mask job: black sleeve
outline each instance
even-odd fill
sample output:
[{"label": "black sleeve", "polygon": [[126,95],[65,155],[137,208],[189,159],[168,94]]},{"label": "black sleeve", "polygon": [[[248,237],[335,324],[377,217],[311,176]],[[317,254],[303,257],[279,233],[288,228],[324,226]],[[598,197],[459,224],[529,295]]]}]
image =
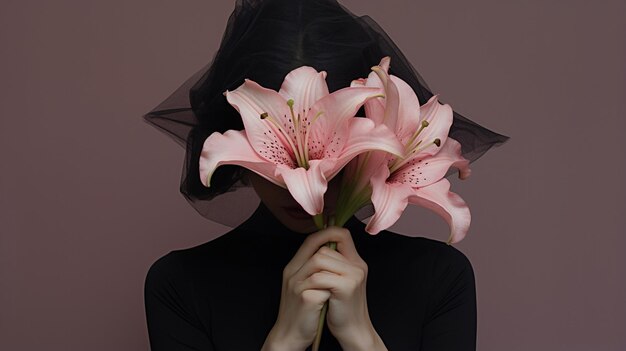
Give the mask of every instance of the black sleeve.
[{"label": "black sleeve", "polygon": [[170,252],[153,263],[149,269],[145,279],[144,288],[145,311],[151,351],[193,350],[202,351],[210,351],[214,350],[208,335],[203,329],[193,309],[192,296],[190,289],[190,283],[183,273],[180,264],[175,256],[175,252]]},{"label": "black sleeve", "polygon": [[433,272],[429,306],[431,310],[427,313],[423,328],[423,335],[421,351],[476,351],[477,315],[475,281],[473,268],[468,258],[460,251],[452,246],[445,244],[435,261]]}]

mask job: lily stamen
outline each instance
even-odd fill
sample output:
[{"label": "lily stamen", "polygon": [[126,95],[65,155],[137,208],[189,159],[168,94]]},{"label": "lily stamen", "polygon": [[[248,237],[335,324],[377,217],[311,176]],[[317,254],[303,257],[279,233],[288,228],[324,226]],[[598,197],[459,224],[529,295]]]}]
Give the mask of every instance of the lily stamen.
[{"label": "lily stamen", "polygon": [[263,120],[267,120],[275,126],[277,130],[281,133],[283,138],[288,142],[296,158],[297,163],[301,166],[304,163],[296,147],[293,143],[291,139],[284,130],[276,119],[271,116],[266,112],[264,112],[260,114],[260,118]]},{"label": "lily stamen", "polygon": [[435,144],[437,147],[441,147],[441,139],[437,138],[420,148],[418,146],[421,142],[421,140],[416,144],[414,148],[410,150],[404,158],[400,159],[396,158],[394,162],[390,168],[390,174],[391,174],[414,158],[409,156],[410,154],[414,154],[427,148],[431,145]]},{"label": "lily stamen", "polygon": [[319,111],[311,120],[309,123],[309,126],[306,126],[305,137],[304,143],[305,147],[304,149],[305,151],[305,158],[307,161],[307,165],[308,163],[309,155],[308,144],[310,125],[311,125],[316,121],[318,117],[324,113],[323,111]]},{"label": "lily stamen", "polygon": [[305,154],[306,150],[306,145],[303,145],[301,138],[300,127],[301,127],[300,114],[295,115],[293,110],[294,100],[290,99],[286,102],[289,107],[292,118],[297,148],[296,152],[298,153],[299,157],[302,162],[298,164],[308,170],[308,159]]},{"label": "lily stamen", "polygon": [[420,133],[421,133],[421,131],[429,125],[429,122],[425,120],[423,120],[420,127],[411,137],[407,143],[407,150],[411,150],[421,143],[421,139],[416,145],[412,145],[412,144]]}]

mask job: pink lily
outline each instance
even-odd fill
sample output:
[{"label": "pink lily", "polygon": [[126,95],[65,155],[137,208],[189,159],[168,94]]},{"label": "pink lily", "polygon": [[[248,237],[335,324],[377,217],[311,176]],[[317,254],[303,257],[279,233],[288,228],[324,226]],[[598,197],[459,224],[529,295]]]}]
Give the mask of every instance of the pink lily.
[{"label": "pink lily", "polygon": [[372,71],[367,79],[354,80],[351,86],[374,87],[381,87],[385,89],[386,98],[368,100],[365,104],[366,115],[378,125],[384,124],[394,131],[397,137],[404,146],[404,157],[398,157],[382,152],[375,151],[362,154],[346,167],[346,172],[352,178],[357,180],[351,194],[345,196],[353,198],[351,202],[363,206],[370,200],[374,206],[375,213],[365,228],[371,234],[375,234],[391,226],[398,220],[408,203],[422,206],[430,209],[446,220],[450,227],[450,233],[447,244],[455,243],[463,239],[469,228],[471,217],[468,206],[459,195],[449,191],[450,183],[444,176],[451,166],[459,169],[459,179],[466,179],[470,174],[469,161],[461,156],[461,144],[447,136],[453,120],[453,113],[450,105],[438,103],[438,95],[434,95],[428,102],[421,106],[415,93],[409,85],[398,77],[388,74],[390,58],[385,56],[378,66],[372,67]]},{"label": "pink lily", "polygon": [[360,153],[372,150],[380,150],[402,156],[403,147],[387,127],[364,118],[353,118],[357,111],[368,99],[381,96],[382,89],[374,87],[348,87],[329,93],[325,79],[326,71],[317,72],[313,67],[302,66],[287,74],[278,92],[263,87],[248,78],[236,90],[224,92],[229,103],[239,111],[244,125],[244,130],[228,130],[223,134],[215,132],[205,140],[200,159],[200,177],[203,184],[208,187],[214,170],[221,165],[230,164],[242,166],[256,173],[275,184],[287,189],[304,210],[313,216],[319,215],[324,209],[323,197],[329,181],[352,159]]}]

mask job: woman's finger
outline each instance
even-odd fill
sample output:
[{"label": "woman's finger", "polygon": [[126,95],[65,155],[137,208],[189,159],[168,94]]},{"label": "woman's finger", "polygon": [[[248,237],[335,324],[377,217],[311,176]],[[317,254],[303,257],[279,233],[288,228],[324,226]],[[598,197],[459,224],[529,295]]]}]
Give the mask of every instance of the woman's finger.
[{"label": "woman's finger", "polygon": [[326,246],[322,246],[317,252],[334,258],[342,262],[349,262],[344,255],[339,252]]},{"label": "woman's finger", "polygon": [[[305,262],[319,250],[321,246],[324,246],[327,242],[332,241],[337,242],[337,248],[339,248],[340,244],[348,240],[352,243],[351,234],[347,229],[339,227],[332,226],[323,229],[317,232],[312,233],[307,236],[302,244],[291,260],[285,268],[285,271],[293,274],[299,270]],[[342,244],[341,246],[343,247],[350,244]]]},{"label": "woman's finger", "polygon": [[340,228],[346,231],[335,240],[327,240],[329,241],[333,241],[337,242],[336,251],[341,253],[348,260],[352,262],[359,262],[361,258],[360,257],[357,251],[352,238],[352,234],[345,228]]},{"label": "woman's finger", "polygon": [[296,290],[300,293],[306,290],[313,289],[326,289],[333,293],[341,289],[345,279],[341,276],[333,273],[325,272],[315,272],[306,279],[300,284]]},{"label": "woman's finger", "polygon": [[315,253],[292,277],[297,281],[302,281],[306,279],[311,275],[320,271],[324,271],[338,275],[345,276],[353,274],[353,270],[351,266],[345,262],[321,253]]}]

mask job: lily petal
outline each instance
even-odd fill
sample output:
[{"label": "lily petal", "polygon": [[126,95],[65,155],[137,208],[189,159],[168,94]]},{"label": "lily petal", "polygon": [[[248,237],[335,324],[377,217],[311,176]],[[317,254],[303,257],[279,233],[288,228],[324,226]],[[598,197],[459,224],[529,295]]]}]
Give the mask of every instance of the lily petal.
[{"label": "lily petal", "polygon": [[450,183],[446,178],[442,178],[441,180],[426,187],[414,190],[413,196],[409,197],[409,202],[432,210],[444,219],[450,227],[450,234],[447,243],[450,244],[458,242],[462,240],[468,231],[471,220],[471,216],[469,208],[464,200],[457,194],[449,191],[450,187]]},{"label": "lily petal", "polygon": [[395,85],[398,91],[400,102],[398,112],[397,122],[395,130],[396,134],[401,141],[404,142],[416,131],[419,126],[420,120],[420,107],[418,98],[411,86],[401,79],[393,75],[390,75],[390,79]]},{"label": "lily petal", "polygon": [[459,178],[466,179],[470,174],[469,161],[462,156],[461,151],[461,144],[452,138],[448,138],[439,151],[433,156],[420,156],[407,160],[406,164],[402,166],[391,175],[390,180],[410,185],[414,187],[425,187],[438,181],[444,177],[450,167],[456,167],[459,171]]},{"label": "lily petal", "polygon": [[385,102],[384,98],[380,97],[381,98],[375,98],[367,100],[364,105],[365,113],[367,118],[372,120],[378,125],[383,123],[385,114]]},{"label": "lily petal", "polygon": [[[365,103],[364,106],[366,117],[374,121],[378,125],[383,123],[385,115],[385,111],[386,97],[381,97],[379,98],[368,99]],[[384,85],[378,75],[375,71],[371,71],[366,79],[364,79],[364,86],[369,87],[380,88],[384,93]]]},{"label": "lily petal", "polygon": [[363,152],[377,150],[387,152],[400,157],[404,154],[404,147],[397,139],[394,133],[384,124],[376,125],[371,119],[355,117],[349,120],[349,130],[347,140],[345,147],[338,155],[336,164],[333,173],[329,174],[327,178],[332,178],[340,169],[352,159]]},{"label": "lily petal", "polygon": [[374,174],[381,168],[387,168],[388,159],[393,157],[388,152],[375,150],[362,153],[357,156],[347,163],[344,169],[343,177],[351,182],[356,192],[359,192],[363,189],[370,186],[370,181]]},{"label": "lily petal", "polygon": [[387,72],[388,66],[388,61],[387,63],[386,70],[379,66],[372,67],[372,69],[378,76],[381,82],[385,92],[384,115],[382,122],[395,132],[398,118],[398,112],[400,105],[400,99],[399,92],[394,81],[392,81]]},{"label": "lily petal", "polygon": [[[293,150],[288,139],[295,140],[295,134],[288,121],[288,116],[290,116],[290,111],[286,101],[279,93],[273,90],[265,88],[253,81],[245,79],[244,83],[234,91],[227,91],[225,94],[229,103],[239,111],[250,143],[255,150],[265,150],[272,146],[276,147],[281,154],[286,158],[293,160],[295,159]],[[268,120],[260,118],[262,113],[266,113],[278,122],[278,127]],[[277,163],[294,166],[285,160],[284,160]],[[265,154],[261,154],[261,156],[271,161]],[[282,134],[279,129],[282,129]]]},{"label": "lily petal", "polygon": [[328,86],[325,80],[327,74],[325,71],[319,72],[313,68],[308,66],[303,66],[289,72],[286,76],[278,93],[286,99],[294,99],[294,113],[300,113],[303,118],[309,109],[316,101],[329,94]]},{"label": "lily petal", "polygon": [[199,173],[201,181],[204,186],[209,187],[212,175],[218,166],[228,164],[242,166],[258,174],[273,183],[284,188],[285,185],[281,178],[275,176],[276,164],[268,162],[254,151],[247,138],[245,131],[232,130],[228,130],[223,134],[216,132],[211,134],[204,142],[199,161]]},{"label": "lily petal", "polygon": [[353,80],[350,85],[350,87],[365,87],[366,81],[368,81],[364,78],[360,78]]},{"label": "lily petal", "polygon": [[375,234],[390,227],[400,218],[408,203],[408,199],[414,192],[410,186],[400,183],[390,183],[386,182],[389,172],[388,167],[380,167],[371,179],[370,183],[372,187],[372,193],[371,200],[375,209],[375,213],[367,224],[365,230],[370,234]]},{"label": "lily petal", "polygon": [[334,166],[334,161],[326,159],[324,160],[313,160],[309,161],[309,169],[298,167],[294,169],[283,166],[278,166],[276,170],[276,174],[281,176],[287,188],[293,197],[302,207],[307,212],[313,216],[323,212],[324,206],[324,194],[327,189],[327,179],[324,174]]},{"label": "lily petal", "polygon": [[308,112],[308,120],[310,124],[310,128],[308,137],[309,155],[309,159],[316,159],[334,157],[343,149],[346,142],[349,130],[349,121],[356,113],[366,100],[382,94],[382,90],[377,88],[359,87],[345,87],[330,94],[317,101]]}]

